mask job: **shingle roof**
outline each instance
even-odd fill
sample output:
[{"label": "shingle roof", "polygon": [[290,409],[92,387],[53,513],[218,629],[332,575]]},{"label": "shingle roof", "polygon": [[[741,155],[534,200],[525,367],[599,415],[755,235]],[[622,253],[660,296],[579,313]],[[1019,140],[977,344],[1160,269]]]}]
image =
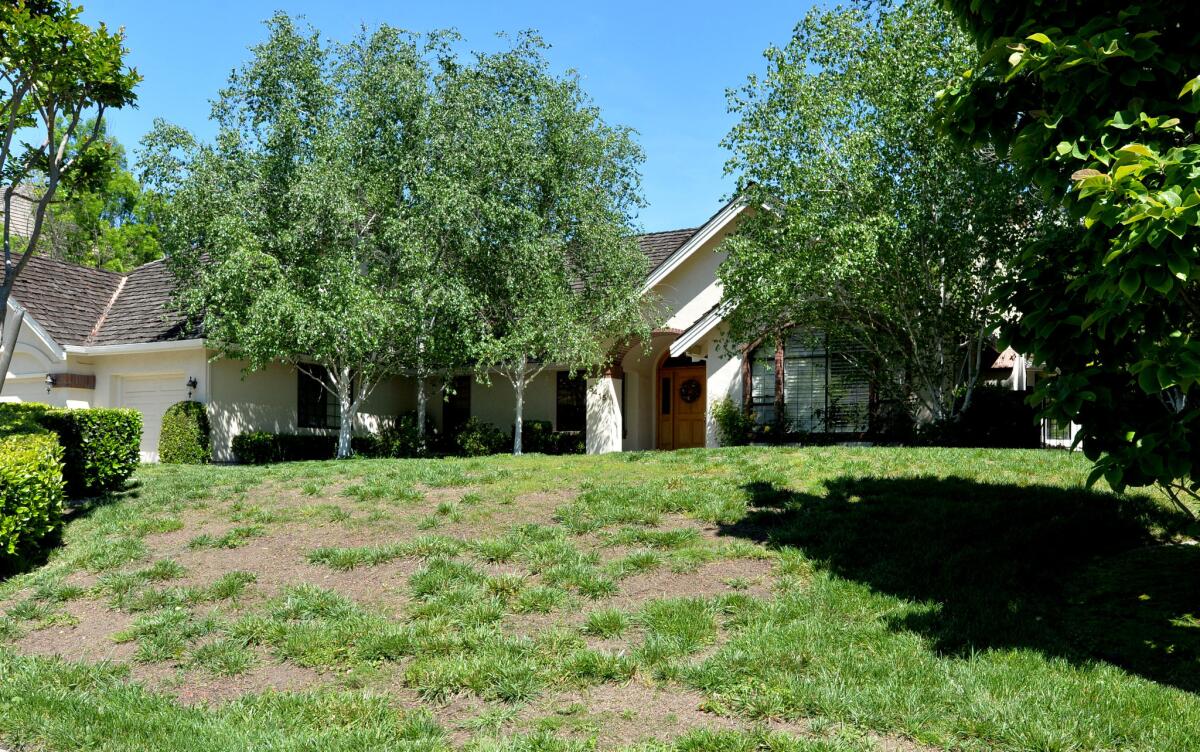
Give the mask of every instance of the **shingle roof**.
[{"label": "shingle roof", "polygon": [[123,278],[120,274],[75,265],[42,256],[33,256],[14,282],[13,295],[29,313],[55,341],[62,345],[81,345],[86,343],[98,321],[110,304]]},{"label": "shingle roof", "polygon": [[183,339],[198,336],[187,325],[183,317],[167,309],[175,283],[174,277],[162,259],[136,268],[127,275],[125,284],[102,322],[92,344],[121,344]]},{"label": "shingle roof", "polygon": [[126,275],[76,265],[41,256],[33,256],[14,284],[13,295],[54,340],[62,345],[103,345],[151,342],[186,338],[195,335],[183,326],[182,317],[168,310],[174,280],[165,265],[160,261],[141,266]]},{"label": "shingle roof", "polygon": [[638,236],[638,241],[642,251],[647,256],[649,263],[649,271],[652,272],[664,262],[672,253],[678,249],[697,232],[698,228],[676,230],[650,233]]}]

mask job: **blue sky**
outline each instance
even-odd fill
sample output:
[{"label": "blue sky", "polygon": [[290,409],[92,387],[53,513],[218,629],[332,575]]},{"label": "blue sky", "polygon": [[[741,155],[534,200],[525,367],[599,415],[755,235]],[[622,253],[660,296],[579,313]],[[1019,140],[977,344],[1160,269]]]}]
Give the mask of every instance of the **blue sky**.
[{"label": "blue sky", "polygon": [[709,217],[732,190],[733,180],[724,176],[725,151],[718,144],[734,121],[726,112],[725,89],[742,84],[750,73],[764,70],[762,51],[771,43],[784,44],[810,2],[755,1],[736,4],[708,2],[608,1],[586,3],[519,0],[484,2],[371,2],[367,0],[275,0],[266,3],[253,0],[82,0],[87,20],[126,28],[132,62],[146,79],[139,89],[139,108],[110,114],[110,131],[132,152],[155,117],[163,117],[203,136],[210,136],[209,103],[234,67],[246,59],[248,46],[264,38],[262,21],[278,9],[305,16],[330,39],[347,39],[363,24],[387,23],[418,32],[453,27],[465,36],[470,49],[493,49],[496,32],[538,29],[552,46],[549,55],[557,69],[575,68],[609,122],[635,127],[646,153],[643,188],[648,205],[638,219],[647,231],[695,226]]}]

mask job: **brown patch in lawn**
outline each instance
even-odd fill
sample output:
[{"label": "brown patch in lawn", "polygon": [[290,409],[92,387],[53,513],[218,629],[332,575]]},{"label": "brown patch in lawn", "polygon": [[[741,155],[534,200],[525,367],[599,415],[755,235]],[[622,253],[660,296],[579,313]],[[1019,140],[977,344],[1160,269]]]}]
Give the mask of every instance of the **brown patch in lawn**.
[{"label": "brown patch in lawn", "polygon": [[[518,715],[521,723],[533,725],[540,719],[549,717],[561,720],[576,716],[582,721],[591,721],[588,737],[598,728],[597,744],[600,749],[610,749],[650,740],[666,741],[694,729],[739,729],[748,725],[737,720],[705,712],[702,708],[704,697],[699,693],[679,687],[659,688],[635,681],[622,684],[605,684],[552,695],[529,705]],[[571,721],[567,720],[563,725],[566,735],[570,735]]]},{"label": "brown patch in lawn", "polygon": [[308,583],[333,590],[361,604],[378,607],[387,612],[398,611],[408,601],[402,591],[409,576],[422,565],[415,559],[399,559],[372,567],[363,567],[345,571],[308,563],[309,553],[322,546],[354,547],[384,544],[398,540],[396,535],[381,535],[368,530],[349,530],[331,525],[318,527],[302,524],[292,524],[268,531],[266,535],[248,540],[245,545],[232,549],[211,548],[192,549],[178,540],[154,540],[149,543],[156,558],[171,558],[185,568],[187,574],[171,584],[205,586],[215,581],[223,574],[234,571],[245,571],[256,575],[254,591],[268,598],[287,586]]},{"label": "brown patch in lawn", "polygon": [[[735,592],[740,592],[752,597],[768,597],[770,593],[770,575],[772,567],[770,561],[750,559],[731,559],[704,563],[691,572],[672,572],[662,567],[654,571],[632,575],[621,580],[619,594],[605,601],[605,605],[621,608],[634,608],[648,601],[661,598],[698,597],[711,597]],[[749,584],[749,588],[736,591],[725,582],[732,579],[743,580]]]},{"label": "brown patch in lawn", "polygon": [[501,504],[490,502],[486,495],[481,505],[462,508],[464,519],[459,522],[444,521],[440,529],[468,540],[502,535],[518,525],[533,524],[552,525],[557,523],[555,513],[557,509],[573,500],[578,493],[574,488],[548,492],[534,492],[517,497],[512,503]]},{"label": "brown patch in lawn", "polygon": [[68,660],[95,662],[129,660],[136,648],[136,644],[132,642],[117,644],[112,638],[114,634],[128,628],[134,619],[133,615],[110,610],[101,602],[89,599],[79,599],[64,603],[64,611],[77,622],[72,625],[55,624],[26,634],[12,645],[22,653],[47,656],[56,655]]},{"label": "brown patch in lawn", "polygon": [[214,705],[236,699],[244,695],[272,690],[286,692],[296,692],[312,690],[331,681],[329,677],[314,670],[290,663],[277,661],[260,651],[257,662],[245,673],[230,677],[217,677],[201,670],[180,671],[171,669],[167,664],[134,666],[132,677],[156,689],[171,693],[185,705],[204,704]]}]

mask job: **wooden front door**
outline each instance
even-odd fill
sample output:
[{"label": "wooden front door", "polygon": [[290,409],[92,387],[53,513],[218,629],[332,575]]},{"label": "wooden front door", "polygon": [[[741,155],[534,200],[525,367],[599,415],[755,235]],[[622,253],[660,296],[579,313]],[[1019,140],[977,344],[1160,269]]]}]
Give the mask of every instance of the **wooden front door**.
[{"label": "wooden front door", "polygon": [[667,450],[706,446],[706,366],[692,366],[660,369],[658,391],[658,449]]}]

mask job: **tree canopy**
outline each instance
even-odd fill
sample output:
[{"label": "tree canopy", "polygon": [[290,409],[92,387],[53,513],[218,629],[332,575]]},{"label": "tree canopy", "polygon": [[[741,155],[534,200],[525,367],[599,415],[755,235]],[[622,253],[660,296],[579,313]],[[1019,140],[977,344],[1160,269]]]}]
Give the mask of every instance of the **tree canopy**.
[{"label": "tree canopy", "polygon": [[[268,22],[270,37],[232,77],[213,107],[220,131],[214,144],[198,144],[184,131],[162,123],[146,141],[143,161],[153,189],[173,195],[162,226],[172,265],[182,282],[179,300],[183,309],[202,321],[208,340],[256,370],[274,361],[289,362],[318,378],[341,408],[339,457],[349,454],[352,418],[381,377],[406,373],[418,379],[418,412],[425,411],[427,377],[470,368],[485,380],[497,368],[512,380],[519,399],[532,376],[552,363],[578,370],[601,366],[615,341],[644,329],[638,303],[645,262],[633,239],[629,210],[638,203],[637,148],[627,130],[606,126],[573,77],[552,75],[535,35],[521,35],[505,50],[463,60],[451,51],[452,34],[414,35],[386,26],[364,32],[347,44],[327,44],[282,13]],[[515,449],[519,452],[521,413],[518,407]]]},{"label": "tree canopy", "polygon": [[989,298],[1006,260],[1032,231],[1037,208],[1007,164],[990,151],[965,148],[930,127],[936,92],[972,60],[973,47],[934,0],[814,9],[798,24],[787,46],[766,50],[767,72],[728,94],[731,109],[740,119],[723,143],[733,154],[727,166],[757,210],[724,246],[730,252],[720,271],[726,298],[732,305],[730,342],[772,341],[792,326],[825,331],[875,382],[882,395],[899,401],[920,417],[949,421],[968,405],[993,337],[997,309]]},{"label": "tree canopy", "polygon": [[206,337],[228,356],[246,359],[252,370],[276,361],[293,363],[336,400],[340,417],[338,457],[349,456],[354,417],[380,380],[406,366],[430,284],[413,284],[416,274],[434,274],[434,264],[418,271],[411,257],[436,249],[435,237],[412,238],[413,187],[422,167],[419,132],[430,104],[431,56],[441,45],[385,27],[345,45],[323,44],[316,33],[280,13],[268,22],[269,39],[252,50],[252,60],[234,73],[213,107],[220,132],[213,144],[200,144],[178,129],[162,123],[146,144],[147,170],[173,198],[162,229],[180,285],[181,308],[202,321]]},{"label": "tree canopy", "polygon": [[[100,135],[93,146],[97,157],[96,173],[86,184],[61,188],[47,214],[43,245],[37,252],[73,263],[120,272],[124,272],[161,257],[156,228],[153,218],[159,196],[143,190],[141,183],[131,169],[123,146],[101,126]],[[89,133],[94,129],[86,123],[83,130]]]},{"label": "tree canopy", "polygon": [[514,453],[521,451],[524,387],[547,366],[563,366],[578,372],[605,366],[616,343],[649,333],[641,307],[641,286],[647,267],[633,234],[632,213],[641,204],[639,166],[643,156],[629,129],[607,125],[574,74],[552,75],[539,38],[528,33],[517,38],[511,48],[495,54],[481,54],[446,78],[445,101],[458,136],[458,156],[442,162],[455,181],[467,186],[477,208],[475,238],[463,267],[482,329],[475,352],[479,377],[486,378],[495,369],[511,382],[515,390]]},{"label": "tree canopy", "polygon": [[1056,375],[1040,383],[1035,398],[1045,400],[1050,417],[1079,422],[1083,451],[1097,463],[1093,481],[1103,475],[1114,489],[1160,483],[1173,493],[1200,488],[1200,414],[1196,402],[1200,380],[1200,249],[1200,146],[1194,138],[1200,127],[1200,17],[1189,4],[1159,0],[1132,4],[1110,0],[1048,3],[952,0],[949,4],[978,44],[979,60],[944,92],[945,124],[965,143],[989,146],[1011,161],[1051,201],[1067,210],[1072,222],[1050,242],[1032,245],[1014,261],[1005,298],[1011,312],[1004,336]]},{"label": "tree canopy", "polygon": [[[15,281],[39,246],[48,208],[60,187],[84,191],[104,170],[107,158],[95,147],[102,134],[104,113],[108,110],[133,104],[140,75],[125,64],[124,33],[110,31],[103,23],[93,28],[80,20],[81,8],[61,0],[19,0],[0,5],[0,154],[0,188],[3,192],[3,269],[0,278],[0,389],[3,385],[21,322],[7,328],[8,303]],[[18,249],[13,248],[13,196],[19,191],[27,195],[34,182],[31,230]],[[18,258],[13,250],[25,251]]]}]

